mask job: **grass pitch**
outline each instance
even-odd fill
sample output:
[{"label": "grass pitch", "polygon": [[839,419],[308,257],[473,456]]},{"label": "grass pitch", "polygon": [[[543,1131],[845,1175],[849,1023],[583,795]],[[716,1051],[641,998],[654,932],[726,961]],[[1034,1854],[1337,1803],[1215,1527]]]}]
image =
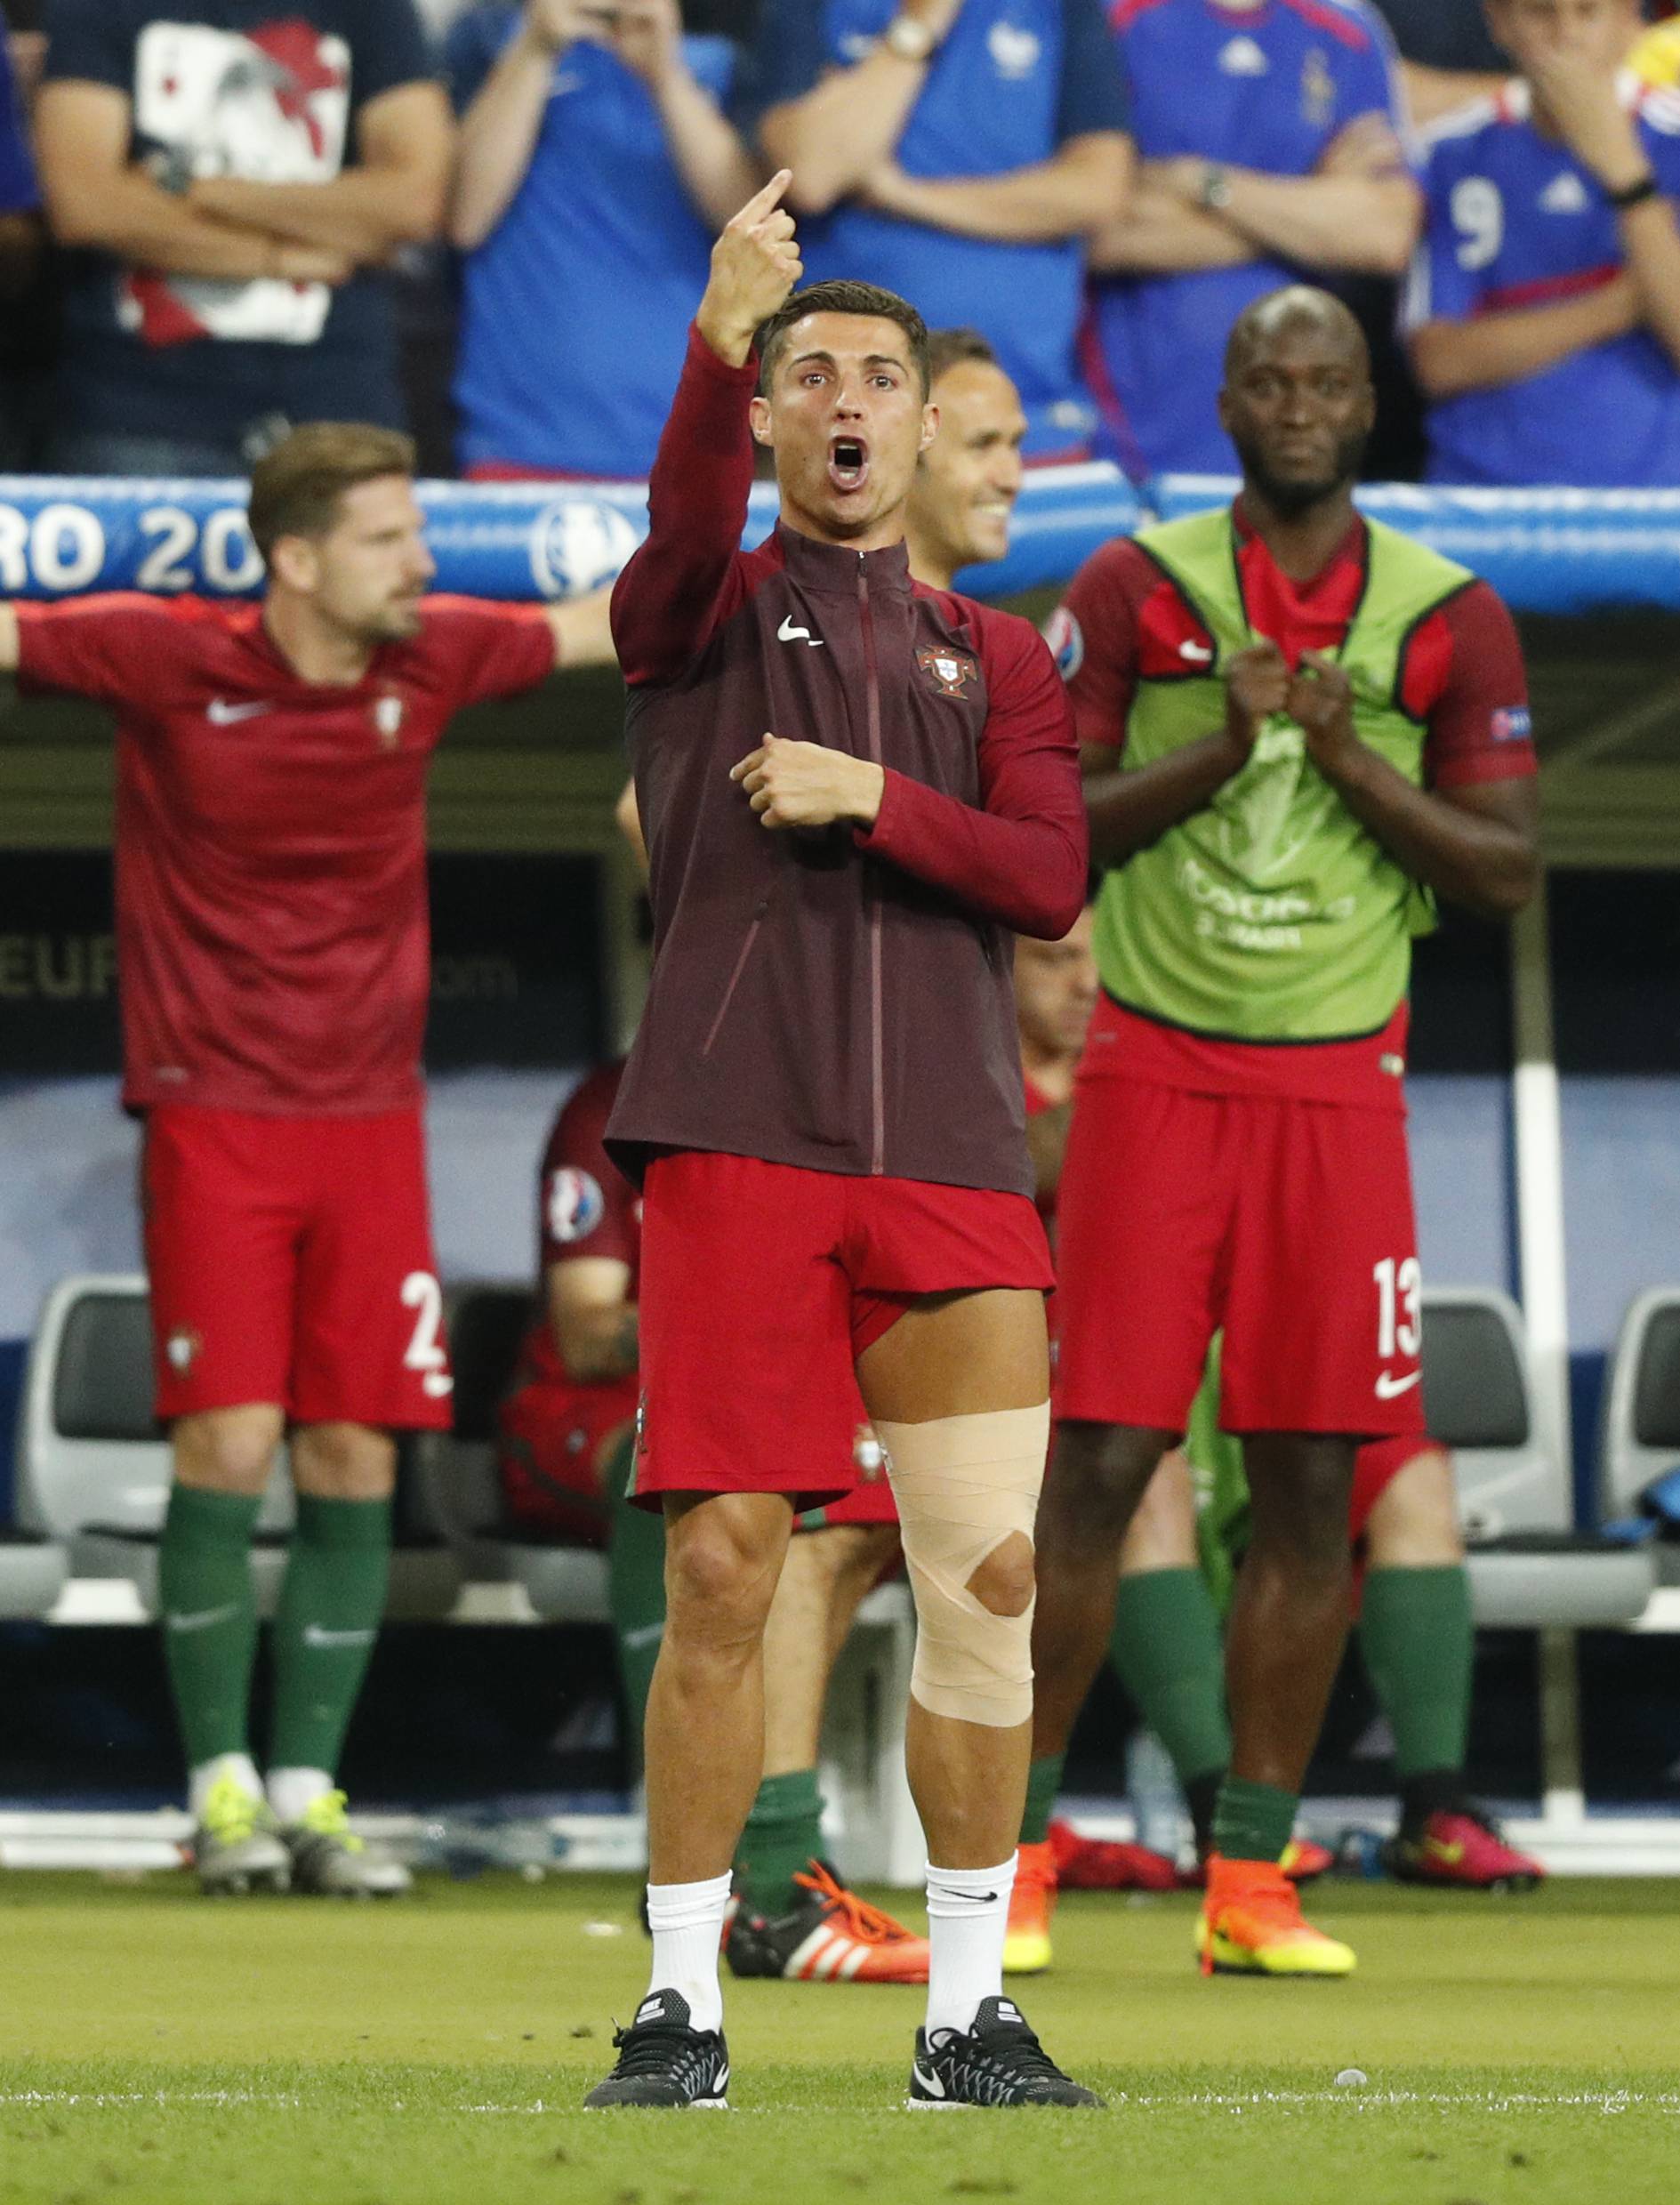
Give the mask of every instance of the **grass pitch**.
[{"label": "grass pitch", "polygon": [[[1189,1959],[1194,1900],[1070,1895],[1057,1914],[1056,1972],[1017,1989],[1052,2052],[1110,2097],[1107,2113],[906,2113],[900,2109],[920,1994],[910,1990],[750,1983],[728,1986],[733,2116],[584,2115],[577,2102],[610,2062],[610,2015],[632,2013],[646,1977],[626,1879],[424,1885],[413,1902],[379,1908],[288,1900],[203,1903],[182,1876],[125,1886],[20,1873],[0,1880],[0,2200],[6,2205],[792,2205],[1005,2198],[1032,2205],[1638,2205],[1680,2197],[1680,1886],[1570,1882],[1519,1900],[1426,1895],[1362,1884],[1319,1886],[1313,1918],[1358,1947],[1362,1972],[1344,1985],[1200,1980]],[[1364,2088],[1335,2087],[1348,2066],[1366,2072]]]}]

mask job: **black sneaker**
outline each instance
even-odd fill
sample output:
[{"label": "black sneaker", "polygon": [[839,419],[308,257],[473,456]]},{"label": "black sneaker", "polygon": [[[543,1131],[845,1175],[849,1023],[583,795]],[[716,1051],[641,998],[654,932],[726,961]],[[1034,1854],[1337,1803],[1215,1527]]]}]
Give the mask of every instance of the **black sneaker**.
[{"label": "black sneaker", "polygon": [[968,2033],[953,2030],[918,2031],[908,2102],[911,2108],[969,2105],[1007,2106],[1032,2104],[1097,2108],[1104,2103],[1097,2095],[1070,2080],[1047,2055],[1017,2005],[1005,1996],[984,2000]]},{"label": "black sneaker", "polygon": [[677,1992],[667,1990],[651,1993],[643,2000],[632,2026],[615,2032],[614,2047],[620,2056],[611,2074],[585,2097],[585,2108],[635,2106],[728,2110],[725,2094],[730,2073],[727,2048],[720,2032],[694,2030],[689,2024],[690,2008]]}]

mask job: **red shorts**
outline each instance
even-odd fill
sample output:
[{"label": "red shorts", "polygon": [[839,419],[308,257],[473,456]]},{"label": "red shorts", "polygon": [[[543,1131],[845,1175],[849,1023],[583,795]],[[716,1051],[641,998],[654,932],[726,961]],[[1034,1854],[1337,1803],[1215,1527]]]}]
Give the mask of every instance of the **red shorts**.
[{"label": "red shorts", "polygon": [[1205,1095],[1121,1077],[1084,1078],[1077,1091],[1058,1202],[1059,1333],[1056,1409],[1062,1418],[1183,1432],[1214,1330],[1224,1326],[1222,1426],[1230,1431],[1319,1431],[1369,1437],[1421,1433],[1419,1278],[1404,1119],[1398,1112],[1266,1097]]},{"label": "red shorts", "polygon": [[147,1113],[142,1163],[145,1246],[151,1295],[158,1416],[164,1420],[243,1404],[276,1404],[295,1422],[349,1421],[378,1428],[448,1428],[454,1383],[441,1328],[442,1302],[430,1235],[422,1121],[418,1109],[361,1117],[294,1117],[165,1105]]},{"label": "red shorts", "polygon": [[906,1179],[832,1174],[721,1153],[679,1151],[653,1159],[645,1183],[639,1311],[644,1390],[633,1492],[639,1501],[670,1491],[786,1493],[799,1509],[836,1501],[859,1484],[851,1450],[861,1414],[854,1364],[913,1300],[932,1293],[1001,1287],[1045,1291],[1053,1278],[1042,1225],[1026,1196]]},{"label": "red shorts", "polygon": [[603,1456],[615,1436],[631,1428],[636,1416],[637,1386],[633,1378],[590,1385],[566,1384],[531,1379],[507,1396],[498,1413],[498,1470],[509,1517],[522,1528],[596,1547],[607,1544],[612,1504],[602,1482]]},{"label": "red shorts", "polygon": [[1350,1509],[1350,1540],[1356,1548],[1365,1538],[1375,1507],[1394,1480],[1423,1455],[1445,1453],[1435,1441],[1420,1433],[1410,1433],[1402,1436],[1374,1441],[1362,1447],[1357,1453]]}]

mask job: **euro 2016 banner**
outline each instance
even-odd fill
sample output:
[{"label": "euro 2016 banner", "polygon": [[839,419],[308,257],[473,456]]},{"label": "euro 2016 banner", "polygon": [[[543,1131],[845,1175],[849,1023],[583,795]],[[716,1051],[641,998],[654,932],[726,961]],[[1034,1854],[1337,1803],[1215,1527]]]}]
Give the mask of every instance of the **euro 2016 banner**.
[{"label": "euro 2016 banner", "polygon": [[[1471,567],[1521,611],[1561,614],[1644,604],[1680,608],[1680,492],[1504,491],[1403,485],[1371,487],[1360,494],[1363,510]],[[48,599],[127,588],[159,594],[251,595],[261,587],[261,566],[245,525],[244,482],[0,477],[0,597]],[[424,483],[418,487],[443,591],[506,600],[558,600],[583,593],[614,578],[647,531],[645,486]],[[992,599],[1065,581],[1098,544],[1153,518],[1170,518],[1228,500],[1236,486],[1221,477],[1164,477],[1137,490],[1112,465],[1096,463],[1033,471],[1014,516],[1008,557],[959,576],[959,586]],[[754,487],[744,543],[760,543],[775,524],[775,488]]]}]

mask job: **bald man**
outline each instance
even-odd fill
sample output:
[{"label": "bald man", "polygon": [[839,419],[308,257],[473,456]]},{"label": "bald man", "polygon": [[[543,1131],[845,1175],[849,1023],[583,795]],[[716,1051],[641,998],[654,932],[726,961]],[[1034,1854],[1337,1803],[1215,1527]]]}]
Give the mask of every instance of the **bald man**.
[{"label": "bald man", "polygon": [[1060,1197],[1058,1438],[1040,1515],[1034,1759],[1018,1891],[1048,1944],[1048,1889],[1035,1851],[1073,1722],[1108,1643],[1121,1542],[1136,1504],[1166,1450],[1181,1437],[1214,1330],[1225,1328],[1224,1427],[1243,1437],[1254,1522],[1226,1641],[1234,1751],[1218,1799],[1199,1949],[1204,1971],[1345,1976],[1354,1955],[1307,1926],[1279,1864],[1349,1622],[1349,1486],[1361,1441],[1420,1434],[1419,1273],[1403,1113],[1411,937],[1432,925],[1437,894],[1497,919],[1516,913],[1535,886],[1537,806],[1523,664],[1513,624],[1494,593],[1460,567],[1354,512],[1352,493],[1375,410],[1365,343],[1351,314],[1322,291],[1293,286],[1255,302],[1231,331],[1218,408],[1244,478],[1236,503],[1105,545],[1077,575],[1050,631],[1076,711],[1094,857],[1105,868],[1095,938],[1103,988],[1079,1079]]}]

